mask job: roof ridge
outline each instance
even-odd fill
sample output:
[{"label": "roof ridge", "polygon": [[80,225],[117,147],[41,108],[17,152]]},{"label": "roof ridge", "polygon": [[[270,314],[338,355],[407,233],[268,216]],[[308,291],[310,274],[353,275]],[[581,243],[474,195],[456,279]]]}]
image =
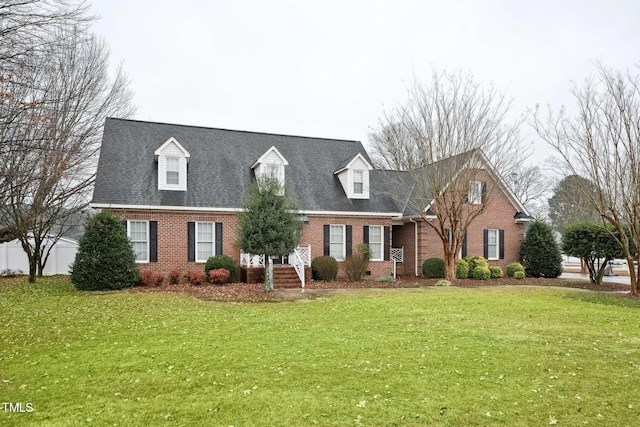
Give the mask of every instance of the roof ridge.
[{"label": "roof ridge", "polygon": [[321,137],[306,136],[302,135],[283,134],[268,132],[251,131],[214,127],[199,125],[178,124],[174,123],[161,122],[122,118],[112,117],[107,117],[107,120],[114,120],[131,122],[162,125],[191,128],[197,128],[211,130],[217,130],[229,132],[244,133],[260,135],[266,135],[282,137],[322,140],[345,142],[360,144],[362,145],[362,141],[345,139]]}]

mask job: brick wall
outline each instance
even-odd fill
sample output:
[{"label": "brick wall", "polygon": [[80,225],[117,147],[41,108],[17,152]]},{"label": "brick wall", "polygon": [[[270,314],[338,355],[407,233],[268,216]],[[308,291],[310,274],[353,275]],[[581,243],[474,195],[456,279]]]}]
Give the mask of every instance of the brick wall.
[{"label": "brick wall", "polygon": [[[240,252],[237,243],[237,233],[238,221],[236,215],[232,213],[218,213],[183,211],[147,210],[135,210],[131,209],[113,212],[123,219],[157,221],[158,225],[158,261],[151,263],[138,263],[140,270],[150,270],[165,274],[174,269],[185,271],[190,270],[200,270],[204,269],[204,263],[188,262],[187,223],[200,221],[217,222],[223,222],[223,254],[231,256],[237,262],[238,279],[239,273]],[[324,229],[324,224],[339,224],[352,225],[352,237],[353,247],[363,242],[363,226],[368,225],[391,226],[391,218],[333,216],[316,216],[310,215],[308,224],[303,225],[303,233],[300,246],[312,245],[311,258],[323,255]],[[389,274],[391,270],[391,261],[373,261],[368,265],[372,277]],[[338,276],[343,277],[342,268]]]}]

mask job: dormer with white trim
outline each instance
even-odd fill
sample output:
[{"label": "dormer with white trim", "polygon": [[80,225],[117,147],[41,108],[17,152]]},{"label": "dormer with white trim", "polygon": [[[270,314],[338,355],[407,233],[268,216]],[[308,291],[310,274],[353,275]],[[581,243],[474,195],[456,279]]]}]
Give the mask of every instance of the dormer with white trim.
[{"label": "dormer with white trim", "polygon": [[338,176],[338,177],[348,198],[353,199],[369,199],[370,190],[369,189],[369,171],[373,170],[372,166],[361,153],[359,153],[343,166],[338,169],[333,173]]},{"label": "dormer with white trim", "polygon": [[289,163],[275,146],[273,146],[263,154],[251,167],[255,174],[256,178],[259,178],[265,176],[269,176],[277,179],[284,190],[285,178],[285,168]]},{"label": "dormer with white trim", "polygon": [[189,153],[175,138],[171,137],[154,152],[155,161],[158,162],[158,190],[183,191],[187,191],[187,166],[190,157]]}]

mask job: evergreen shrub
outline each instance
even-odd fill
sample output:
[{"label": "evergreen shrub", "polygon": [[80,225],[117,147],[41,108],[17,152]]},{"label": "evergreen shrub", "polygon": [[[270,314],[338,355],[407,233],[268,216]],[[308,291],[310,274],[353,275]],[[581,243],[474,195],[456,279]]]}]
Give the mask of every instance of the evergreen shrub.
[{"label": "evergreen shrub", "polygon": [[473,278],[479,280],[487,280],[491,278],[491,272],[489,268],[490,267],[481,266],[477,266],[473,271]]},{"label": "evergreen shrub", "polygon": [[88,218],[84,234],[80,240],[77,254],[71,268],[71,281],[78,290],[115,290],[134,286],[139,281],[139,272],[135,259],[135,254],[126,232],[119,219],[107,210]]},{"label": "evergreen shrub", "polygon": [[515,272],[518,271],[523,271],[524,273],[524,268],[521,263],[517,262],[511,262],[507,267],[507,268],[506,272],[508,277],[514,277]]},{"label": "evergreen shrub", "polygon": [[562,256],[558,244],[555,239],[553,230],[551,226],[541,221],[534,221],[527,230],[521,245],[521,250],[522,264],[527,277],[534,277],[557,278],[562,272]]},{"label": "evergreen shrub", "polygon": [[491,275],[490,277],[493,278],[502,278],[504,275],[504,273],[501,267],[497,266],[490,266],[489,268]]},{"label": "evergreen shrub", "polygon": [[332,281],[336,279],[338,270],[338,264],[334,257],[328,256],[318,256],[313,259],[311,264],[312,274],[314,280],[319,280]]},{"label": "evergreen shrub", "polygon": [[230,271],[226,269],[221,268],[217,269],[213,269],[209,271],[208,275],[210,283],[222,284],[227,283],[230,276]]},{"label": "evergreen shrub", "polygon": [[516,279],[520,280],[525,278],[525,272],[522,270],[517,270],[516,272],[515,270],[513,277]]},{"label": "evergreen shrub", "polygon": [[224,255],[217,255],[212,257],[211,257],[206,261],[204,270],[206,277],[209,277],[210,270],[217,269],[227,269],[230,273],[228,280],[230,283],[235,281],[236,269],[236,265],[234,260],[230,256]]},{"label": "evergreen shrub", "polygon": [[439,258],[430,258],[423,261],[422,269],[424,277],[429,278],[445,278],[445,263],[443,259]]},{"label": "evergreen shrub", "polygon": [[459,259],[457,260],[456,271],[456,278],[459,279],[467,279],[469,276],[469,266],[468,262],[463,259]]},{"label": "evergreen shrub", "polygon": [[187,280],[188,280],[190,284],[198,286],[206,283],[206,274],[202,271],[188,271],[187,274]]}]

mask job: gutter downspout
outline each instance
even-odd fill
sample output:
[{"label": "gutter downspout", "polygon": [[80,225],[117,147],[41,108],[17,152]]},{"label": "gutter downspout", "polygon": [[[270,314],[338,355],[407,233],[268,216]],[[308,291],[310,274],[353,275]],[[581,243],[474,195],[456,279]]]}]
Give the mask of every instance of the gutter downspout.
[{"label": "gutter downspout", "polygon": [[419,277],[418,270],[418,223],[414,220],[411,218],[409,218],[410,222],[414,223],[414,235],[415,233],[414,240],[414,266],[415,272],[414,270],[415,277]]}]

